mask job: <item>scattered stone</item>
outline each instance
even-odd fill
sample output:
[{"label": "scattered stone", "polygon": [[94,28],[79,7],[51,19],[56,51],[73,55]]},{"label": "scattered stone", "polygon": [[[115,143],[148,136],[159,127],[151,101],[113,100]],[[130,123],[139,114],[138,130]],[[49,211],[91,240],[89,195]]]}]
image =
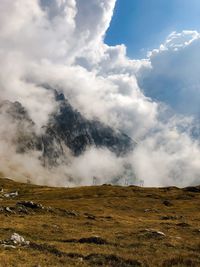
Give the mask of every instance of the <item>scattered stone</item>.
[{"label": "scattered stone", "polygon": [[85,258],[81,257],[77,259],[81,262],[85,261],[84,260],[84,259]]},{"label": "scattered stone", "polygon": [[9,215],[14,214],[18,214],[19,212],[19,214],[23,213],[24,214],[28,214],[30,213],[25,207],[21,206],[17,206],[19,205],[12,207],[0,207],[0,213],[5,213],[6,215],[11,214]]},{"label": "scattered stone", "polygon": [[30,241],[26,241],[24,238],[24,237],[21,236],[17,233],[15,233],[11,236],[10,241],[12,242],[16,245],[29,245],[30,243]]},{"label": "scattered stone", "polygon": [[16,213],[9,207],[5,207],[4,210],[8,213]]},{"label": "scattered stone", "polygon": [[17,233],[13,233],[10,238],[11,239],[9,239],[2,241],[1,240],[1,245],[5,248],[16,248],[16,246],[29,246],[30,242],[25,240],[26,239]]},{"label": "scattered stone", "polygon": [[34,201],[19,201],[21,202],[17,202],[15,206],[9,207],[0,207],[0,213],[13,214],[23,214],[27,215],[30,214],[30,215],[35,213],[37,212],[44,213],[48,212],[65,216],[72,217],[79,216],[79,213],[75,211],[67,210],[58,208],[46,207],[41,204],[33,202]]},{"label": "scattered stone", "polygon": [[28,214],[30,213],[27,208],[26,208],[23,206],[19,206],[18,205],[17,210],[19,213]]},{"label": "scattered stone", "polygon": [[96,220],[96,216],[88,213],[84,213],[84,215],[85,215],[87,219],[92,220]]},{"label": "scattered stone", "polygon": [[3,248],[8,249],[16,249],[16,246],[12,245],[10,245],[2,244]]},{"label": "scattered stone", "polygon": [[0,212],[2,213],[11,214],[15,214],[15,212],[13,208],[11,207],[0,207]]},{"label": "scattered stone", "polygon": [[18,211],[20,211],[27,214],[31,212],[29,211],[37,212],[35,211],[40,211],[53,212],[53,208],[51,207],[46,207],[41,204],[33,202],[34,201],[20,201],[22,202],[17,202],[16,206]]},{"label": "scattered stone", "polygon": [[18,202],[17,205],[23,206],[27,208],[34,209],[44,209],[44,207],[40,204],[36,203],[32,201],[20,201],[22,202]]},{"label": "scattered stone", "polygon": [[166,236],[163,232],[152,229],[146,229],[141,231],[140,232],[140,237],[149,238],[162,239],[166,237]]},{"label": "scattered stone", "polygon": [[[61,212],[62,214],[63,212],[63,215],[72,217],[76,217],[80,215],[78,212],[71,210],[69,210],[57,208],[58,209],[54,209]],[[53,209],[52,210],[53,212]]]},{"label": "scattered stone", "polygon": [[4,197],[9,198],[14,198],[18,196],[18,194],[19,196],[18,191],[13,192],[4,194]]}]

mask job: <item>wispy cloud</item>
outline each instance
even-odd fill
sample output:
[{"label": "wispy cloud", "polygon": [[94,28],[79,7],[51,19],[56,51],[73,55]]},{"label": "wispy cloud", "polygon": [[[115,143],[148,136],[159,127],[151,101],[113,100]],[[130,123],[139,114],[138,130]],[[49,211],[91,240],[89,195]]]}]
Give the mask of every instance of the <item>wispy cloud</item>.
[{"label": "wispy cloud", "polygon": [[[104,36],[112,18],[115,0],[40,0],[30,0],[26,2],[22,0],[1,0],[0,7],[0,63],[2,67],[0,77],[0,100],[20,101],[26,108],[39,129],[48,120],[48,116],[55,108],[55,104],[52,91],[44,88],[41,84],[46,84],[63,92],[73,105],[88,118],[96,118],[122,130],[138,141],[138,147],[133,153],[125,158],[117,158],[108,151],[96,150],[90,150],[79,158],[69,157],[69,164],[51,172],[55,179],[47,180],[49,173],[41,167],[36,155],[25,156],[15,155],[13,147],[9,152],[3,149],[0,156],[11,160],[5,169],[8,174],[14,164],[19,174],[24,174],[24,170],[32,172],[34,177],[39,177],[36,182],[46,183],[56,185],[62,185],[67,182],[63,177],[67,175],[74,176],[74,184],[90,184],[94,172],[102,182],[110,181],[111,177],[121,175],[126,162],[133,167],[138,179],[143,179],[146,185],[170,185],[175,184],[181,186],[200,182],[199,174],[200,170],[200,151],[198,142],[191,137],[189,129],[193,127],[193,114],[199,112],[199,42],[199,33],[193,32],[172,33],[161,47],[151,52],[145,60],[131,60],[126,55],[126,47],[122,45],[110,47],[104,43]],[[1,125],[7,125],[7,121],[3,120]],[[2,138],[1,145],[6,140]],[[101,162],[95,158],[102,158]]]}]

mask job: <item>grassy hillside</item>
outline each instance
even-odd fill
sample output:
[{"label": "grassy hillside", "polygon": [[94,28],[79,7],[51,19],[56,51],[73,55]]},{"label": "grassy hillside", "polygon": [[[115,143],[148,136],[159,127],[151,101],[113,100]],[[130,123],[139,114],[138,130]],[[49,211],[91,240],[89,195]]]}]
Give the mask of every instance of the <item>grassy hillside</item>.
[{"label": "grassy hillside", "polygon": [[[40,267],[47,266],[107,266],[112,267],[123,266],[161,266],[165,267],[172,266],[200,266],[200,188],[196,187],[187,189],[169,188],[154,189],[156,188],[123,187],[106,185],[97,187],[67,188],[51,188],[18,183],[5,179],[0,179],[0,188],[4,188],[0,195],[0,266]],[[25,244],[14,244],[10,239],[13,233],[17,233],[31,243]],[[6,193],[18,191],[18,196],[11,196]]]}]

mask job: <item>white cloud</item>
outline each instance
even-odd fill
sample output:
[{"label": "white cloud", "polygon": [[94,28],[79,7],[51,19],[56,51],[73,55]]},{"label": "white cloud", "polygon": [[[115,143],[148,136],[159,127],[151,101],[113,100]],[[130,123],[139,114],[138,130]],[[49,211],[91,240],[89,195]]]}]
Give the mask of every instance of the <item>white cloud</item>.
[{"label": "white cloud", "polygon": [[124,158],[117,158],[114,154],[109,151],[105,149],[99,149],[91,148],[79,157],[75,158],[72,162],[70,169],[70,173],[72,177],[76,177],[76,184],[83,185],[92,185],[94,176],[96,179],[95,183],[99,184],[110,183],[113,181],[113,177],[117,177],[123,175],[124,167]]},{"label": "white cloud", "polygon": [[139,84],[144,91],[146,95],[157,101],[161,101],[168,105],[177,112],[188,115],[198,115],[200,111],[199,102],[200,104],[200,78],[199,74],[200,66],[200,57],[199,53],[200,49],[200,34],[195,31],[184,31],[181,33],[174,32],[169,36],[164,44],[160,46],[160,49],[156,49],[151,52],[149,59],[152,66],[142,68],[139,77]]},{"label": "white cloud", "polygon": [[176,127],[172,127],[171,125],[162,125],[160,130],[146,137],[135,150],[132,161],[137,175],[140,179],[144,180],[145,186],[169,186],[174,185],[183,187],[185,186],[199,184],[200,178],[200,151],[198,142],[193,140],[185,133],[179,132]]},{"label": "white cloud", "polygon": [[[177,112],[191,115],[199,110],[199,47],[200,43],[199,33],[195,32],[172,33],[160,48],[151,52],[146,60],[132,60],[127,57],[125,45],[120,45],[111,47],[105,44],[103,39],[112,17],[116,0],[28,0],[1,0],[0,7],[0,63],[2,67],[0,75],[0,99],[18,100],[27,108],[32,119],[37,123],[38,129],[48,120],[48,116],[55,107],[52,91],[44,89],[40,84],[47,84],[65,93],[74,107],[78,109],[88,118],[98,118],[102,121],[122,130],[138,140],[138,146],[134,153],[123,159],[115,157],[112,153],[103,150],[88,150],[85,155],[75,159],[69,155],[69,164],[51,172],[51,180],[45,180],[50,174],[40,166],[37,156],[29,155],[27,159],[33,158],[32,164],[22,156],[16,155],[12,147],[11,154],[4,149],[0,153],[11,161],[5,165],[6,173],[17,168],[19,176],[34,169],[38,178],[37,182],[55,185],[82,184],[91,182],[93,172],[103,182],[110,181],[111,177],[123,173],[125,161],[132,165],[139,179],[144,179],[146,185],[167,185],[171,184],[182,185],[200,182],[198,175],[199,171],[199,158],[200,150],[197,142],[192,140],[186,130],[192,128],[194,120],[178,115],[172,115],[168,108],[161,106],[160,101],[172,107]],[[70,175],[74,176],[75,181],[68,179]],[[97,157],[103,160],[97,164]],[[2,138],[2,147],[4,142],[6,138]],[[85,162],[89,163],[85,169]]]}]

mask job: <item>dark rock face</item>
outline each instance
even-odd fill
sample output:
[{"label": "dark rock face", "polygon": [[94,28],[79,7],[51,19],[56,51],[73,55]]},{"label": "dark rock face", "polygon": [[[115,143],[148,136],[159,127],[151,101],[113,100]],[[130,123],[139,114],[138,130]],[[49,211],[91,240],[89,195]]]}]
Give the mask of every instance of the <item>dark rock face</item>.
[{"label": "dark rock face", "polygon": [[84,118],[78,111],[74,110],[67,100],[65,99],[63,94],[56,94],[56,98],[59,103],[59,107],[57,112],[52,115],[51,121],[47,128],[52,130],[60,140],[64,141],[65,145],[70,148],[74,155],[77,156],[84,152],[87,147],[93,145],[97,147],[103,147],[107,148],[113,152],[118,155],[122,155],[132,150],[135,144],[128,136],[105,125],[98,121],[90,121]]},{"label": "dark rock face", "polygon": [[26,153],[27,151],[34,150],[41,151],[41,160],[45,166],[55,166],[65,161],[64,151],[66,146],[74,156],[80,156],[90,145],[99,148],[107,148],[118,156],[123,156],[133,149],[136,144],[126,134],[107,126],[98,121],[90,121],[83,117],[79,112],[75,110],[65,98],[63,94],[59,94],[55,90],[55,101],[57,101],[58,107],[56,111],[51,115],[48,123],[42,129],[42,134],[37,135],[34,130],[35,124],[30,118],[27,112],[19,102],[13,102],[6,101],[0,104],[0,113],[4,112],[17,126],[17,134],[15,140],[18,153]]},{"label": "dark rock face", "polygon": [[[41,149],[41,145],[39,141],[39,139],[35,133],[35,128],[34,130],[35,125],[34,123],[29,116],[28,113],[22,105],[18,102],[2,101],[0,104],[0,115],[4,117],[4,119],[9,124],[13,125],[14,130],[14,134],[9,132],[8,134],[13,135],[12,141],[15,146],[16,144],[16,152],[19,153],[24,153],[30,150],[39,150]],[[7,127],[7,125],[5,122],[5,127]]]}]

